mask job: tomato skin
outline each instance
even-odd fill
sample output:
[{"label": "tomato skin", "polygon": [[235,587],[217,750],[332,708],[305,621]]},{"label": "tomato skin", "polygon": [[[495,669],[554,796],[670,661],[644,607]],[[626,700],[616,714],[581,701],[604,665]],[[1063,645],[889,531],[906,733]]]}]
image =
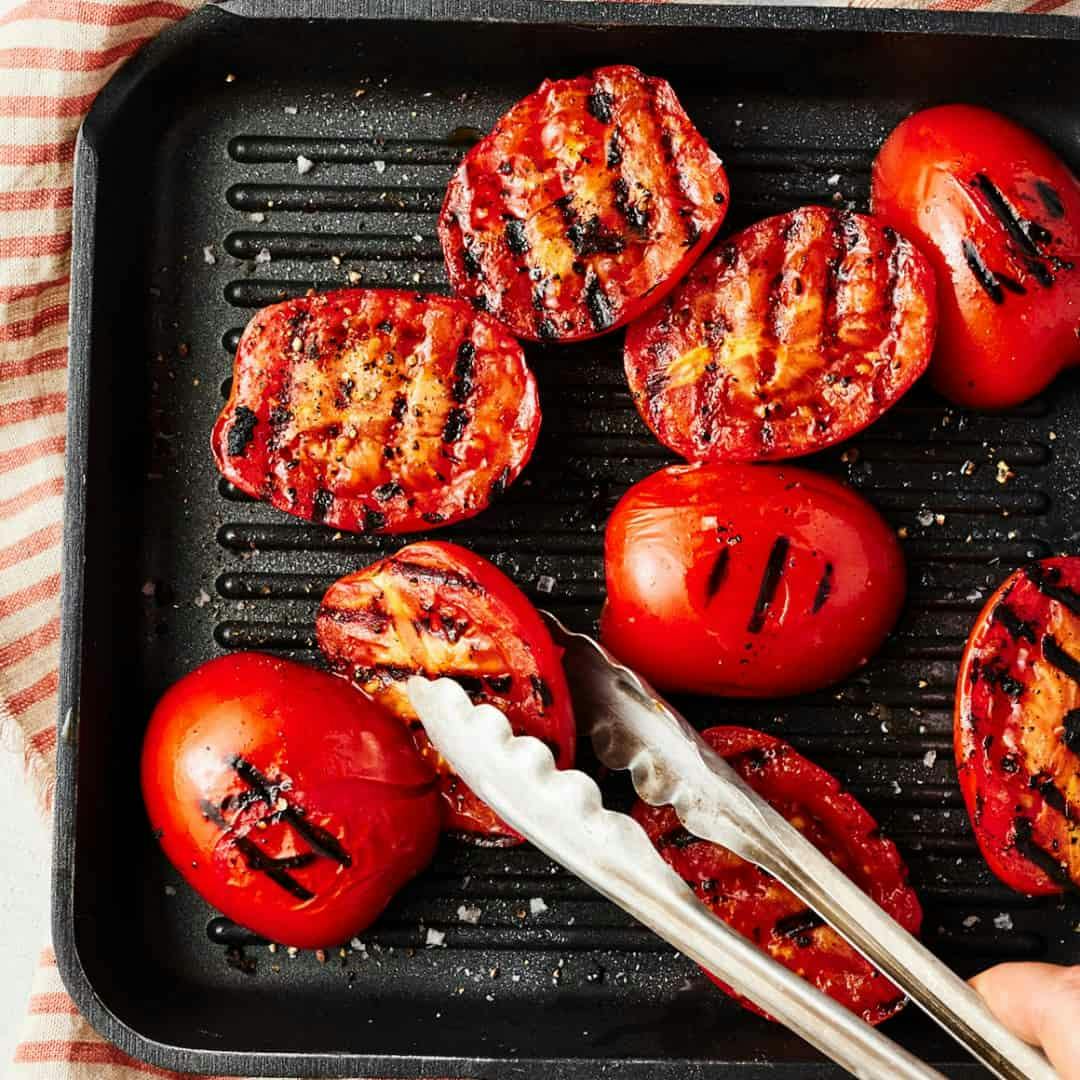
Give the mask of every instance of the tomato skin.
[{"label": "tomato skin", "polygon": [[[155,707],[144,739],[141,767],[142,790],[149,818],[167,857],[201,897],[228,917],[275,942],[307,948],[337,946],[370,925],[402,885],[428,865],[439,834],[439,810],[433,770],[421,759],[396,720],[336,678],[302,665],[256,653],[236,653],[208,661],[172,686]],[[255,863],[276,858],[294,860],[261,870]],[[263,779],[269,784],[269,802],[258,796]]]},{"label": "tomato skin", "polygon": [[[632,812],[664,858],[714,914],[782,963],[873,1025],[888,1019],[906,1004],[902,992],[878,972],[801,901],[765,871],[712,842],[694,838],[682,827],[672,807],[653,808],[638,800]],[[904,928],[917,935],[923,917],[918,898],[907,882],[907,870],[893,842],[883,839],[873,818],[833,776],[775,737],[742,727],[720,726],[702,732],[704,739],[760,794]],[[751,1011],[766,1015],[708,972],[709,978]]]},{"label": "tomato skin", "polygon": [[1080,598],[1080,556],[1050,558],[1014,571],[988,600],[972,628],[959,670],[954,719],[954,740],[959,781],[980,849],[993,872],[1012,889],[1031,895],[1056,894],[1080,886],[1080,782],[1080,661]]},{"label": "tomato skin", "polygon": [[444,830],[489,843],[514,844],[523,841],[453,773],[431,744],[405,693],[404,684],[409,675],[448,676],[460,681],[476,704],[490,703],[504,712],[516,734],[531,734],[549,743],[560,769],[573,766],[576,734],[570,695],[561,663],[561,653],[534,607],[516,585],[491,562],[455,544],[432,541],[415,543],[334,583],[324,596],[316,621],[318,645],[332,668],[407,724],[422,755],[436,766],[442,797]]},{"label": "tomato skin", "polygon": [[907,240],[865,215],[810,205],[754,224],[705,256],[667,299],[629,326],[624,351],[626,373],[638,411],[660,442],[690,461],[774,460],[807,454],[844,440],[871,424],[908,390],[929,364],[936,321],[933,274],[927,261]]},{"label": "tomato skin", "polygon": [[607,599],[601,618],[601,636],[608,649],[660,689],[737,697],[788,696],[824,687],[848,675],[873,654],[895,622],[903,602],[906,580],[903,557],[893,531],[856,492],[836,480],[791,466],[699,465],[666,467],[627,491],[609,519],[605,542]]},{"label": "tomato skin", "polygon": [[921,246],[937,272],[940,321],[937,347],[930,371],[935,386],[954,403],[977,408],[1007,408],[1043,390],[1063,368],[1080,362],[1080,270],[1080,183],[1061,159],[1032,133],[995,112],[961,104],[926,109],[904,120],[885,141],[872,166],[871,204],[874,214]]},{"label": "tomato skin", "polygon": [[728,181],[720,161],[690,121],[669,83],[619,64],[571,79],[548,80],[507,112],[485,138],[468,151],[449,184],[437,228],[453,291],[503,321],[519,337],[534,341],[567,342],[587,339],[617,328],[660,299],[694,263],[719,228],[727,209]]},{"label": "tomato skin", "polygon": [[457,299],[405,291],[349,289],[297,298],[262,309],[248,323],[237,350],[231,394],[214,427],[211,442],[218,471],[241,490],[295,516],[353,532],[404,533],[449,524],[480,512],[517,477],[531,455],[541,425],[537,388],[519,343],[497,322]]}]

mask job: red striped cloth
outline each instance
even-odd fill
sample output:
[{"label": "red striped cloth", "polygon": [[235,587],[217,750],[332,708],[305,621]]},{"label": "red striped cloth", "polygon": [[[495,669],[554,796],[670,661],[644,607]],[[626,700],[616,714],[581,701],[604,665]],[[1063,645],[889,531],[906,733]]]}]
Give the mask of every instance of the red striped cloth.
[{"label": "red striped cloth", "polygon": [[[59,626],[60,551],[73,149],[77,128],[94,96],[113,72],[147,40],[200,5],[201,0],[32,0],[7,4],[0,0],[0,736],[19,741],[34,788],[45,808],[50,801],[53,779]],[[103,1079],[174,1076],[136,1063],[100,1039],[80,1017],[60,982],[51,950],[46,950],[35,980],[24,1032],[9,1074],[17,1080]],[[944,10],[1080,14],[1080,0],[854,0],[850,6],[925,7]],[[849,6],[849,0],[821,0],[829,6]]]}]

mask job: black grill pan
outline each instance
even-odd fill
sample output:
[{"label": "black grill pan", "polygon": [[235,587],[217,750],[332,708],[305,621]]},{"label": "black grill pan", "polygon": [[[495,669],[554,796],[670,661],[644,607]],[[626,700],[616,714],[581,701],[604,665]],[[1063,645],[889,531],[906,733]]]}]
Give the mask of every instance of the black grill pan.
[{"label": "black grill pan", "polygon": [[[401,541],[345,535],[298,521],[244,498],[217,478],[207,445],[240,328],[256,307],[305,290],[361,282],[444,290],[446,281],[433,229],[443,187],[463,148],[538,81],[624,60],[667,78],[730,170],[733,208],[725,231],[809,201],[865,206],[871,155],[889,129],[913,108],[955,99],[991,105],[1030,124],[1080,166],[1079,25],[1074,20],[851,10],[437,0],[283,3],[242,0],[204,9],[151,44],[108,85],[86,121],[77,155],[61,716],[53,929],[60,969],[77,1003],[101,1032],[131,1054],[174,1069],[245,1075],[408,1076],[697,1078],[834,1075],[802,1042],[727,1001],[687,962],[533,850],[481,850],[444,844],[434,864],[347,955],[277,952],[218,922],[158,853],[141,809],[135,765],[151,704],[170,682],[222,650],[254,647],[314,662],[312,616],[326,585]],[[844,686],[793,702],[679,701],[697,723],[744,722],[781,734],[848,783],[902,848],[925,906],[928,944],[965,974],[1002,959],[1080,960],[1079,912],[1057,900],[1026,901],[998,885],[978,856],[955,781],[950,745],[952,681],[966,628],[992,586],[1025,559],[1076,549],[1080,380],[1067,374],[1040,398],[1004,415],[965,414],[919,387],[868,432],[810,462],[855,484],[901,529],[912,575],[908,609],[883,653]],[[578,347],[529,349],[542,389],[544,426],[533,463],[500,503],[473,521],[439,533],[488,555],[574,628],[592,628],[602,599],[601,537],[607,513],[626,486],[669,460],[639,421],[623,383],[619,333]],[[930,1023],[910,1009],[888,1031],[954,1077],[981,1075]],[[605,785],[612,806],[629,803],[618,777]],[[446,932],[444,947],[424,947],[427,928]],[[478,925],[458,918],[461,905],[482,910]],[[1007,461],[1016,478],[997,483],[997,461]]]}]

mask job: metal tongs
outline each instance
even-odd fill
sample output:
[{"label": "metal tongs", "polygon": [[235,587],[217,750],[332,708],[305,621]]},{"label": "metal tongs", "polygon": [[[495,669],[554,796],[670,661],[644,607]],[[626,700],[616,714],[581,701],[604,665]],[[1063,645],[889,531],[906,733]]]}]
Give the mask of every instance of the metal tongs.
[{"label": "metal tongs", "polygon": [[[557,770],[549,747],[535,738],[514,735],[504,715],[489,704],[475,707],[456,682],[413,677],[407,684],[408,695],[435,747],[476,794],[537,847],[856,1076],[886,1080],[941,1078],[939,1073],[767,955],[713,915],[657,853],[643,831],[629,816],[604,809],[596,782],[578,770]],[[1012,1034],[994,1018],[976,992],[903,929],[741,779],[652,688],[587,635],[571,632],[552,616],[543,613],[556,642],[565,650],[563,660],[580,729],[589,733],[599,760],[611,769],[629,769],[637,794],[651,806],[670,805],[691,834],[718,843],[766,870],[799,897],[988,1068],[1005,1080],[1053,1080],[1057,1075],[1043,1054]]]}]

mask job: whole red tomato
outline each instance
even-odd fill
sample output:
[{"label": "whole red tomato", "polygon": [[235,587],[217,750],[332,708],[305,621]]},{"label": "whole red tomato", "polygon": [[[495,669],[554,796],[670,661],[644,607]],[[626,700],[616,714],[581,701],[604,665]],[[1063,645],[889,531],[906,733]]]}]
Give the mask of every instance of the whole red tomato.
[{"label": "whole red tomato", "polygon": [[279,943],[311,948],[338,945],[370,925],[401,886],[426,866],[434,851],[439,831],[439,804],[432,768],[418,756],[401,724],[339,679],[304,666],[255,653],[238,653],[209,661],[176,683],[157,704],[146,733],[142,757],[142,789],[150,821],[168,858],[206,901],[237,922]]},{"label": "whole red tomato", "polygon": [[615,508],[607,526],[605,552],[607,599],[601,620],[601,637],[614,654],[661,689],[730,696],[771,697],[819,689],[846,676],[873,655],[895,622],[904,598],[906,576],[902,553],[891,529],[859,495],[838,481],[799,468],[757,465],[699,465],[666,467],[632,487]]},{"label": "whole red tomato", "polygon": [[939,330],[930,376],[943,394],[961,405],[997,409],[1017,404],[1042,390],[1062,368],[1080,362],[1080,184],[1066,164],[1035,135],[1004,117],[986,109],[953,105],[927,109],[906,119],[889,135],[873,164],[871,201],[874,214],[919,245],[934,265],[938,280]]},{"label": "whole red tomato", "polygon": [[972,628],[958,676],[955,710],[955,747],[958,777],[979,847],[994,873],[1012,888],[1027,894],[1055,894],[1080,887],[1080,828],[1075,811],[1080,793],[1080,556],[1050,558],[1015,571],[989,599]]}]

